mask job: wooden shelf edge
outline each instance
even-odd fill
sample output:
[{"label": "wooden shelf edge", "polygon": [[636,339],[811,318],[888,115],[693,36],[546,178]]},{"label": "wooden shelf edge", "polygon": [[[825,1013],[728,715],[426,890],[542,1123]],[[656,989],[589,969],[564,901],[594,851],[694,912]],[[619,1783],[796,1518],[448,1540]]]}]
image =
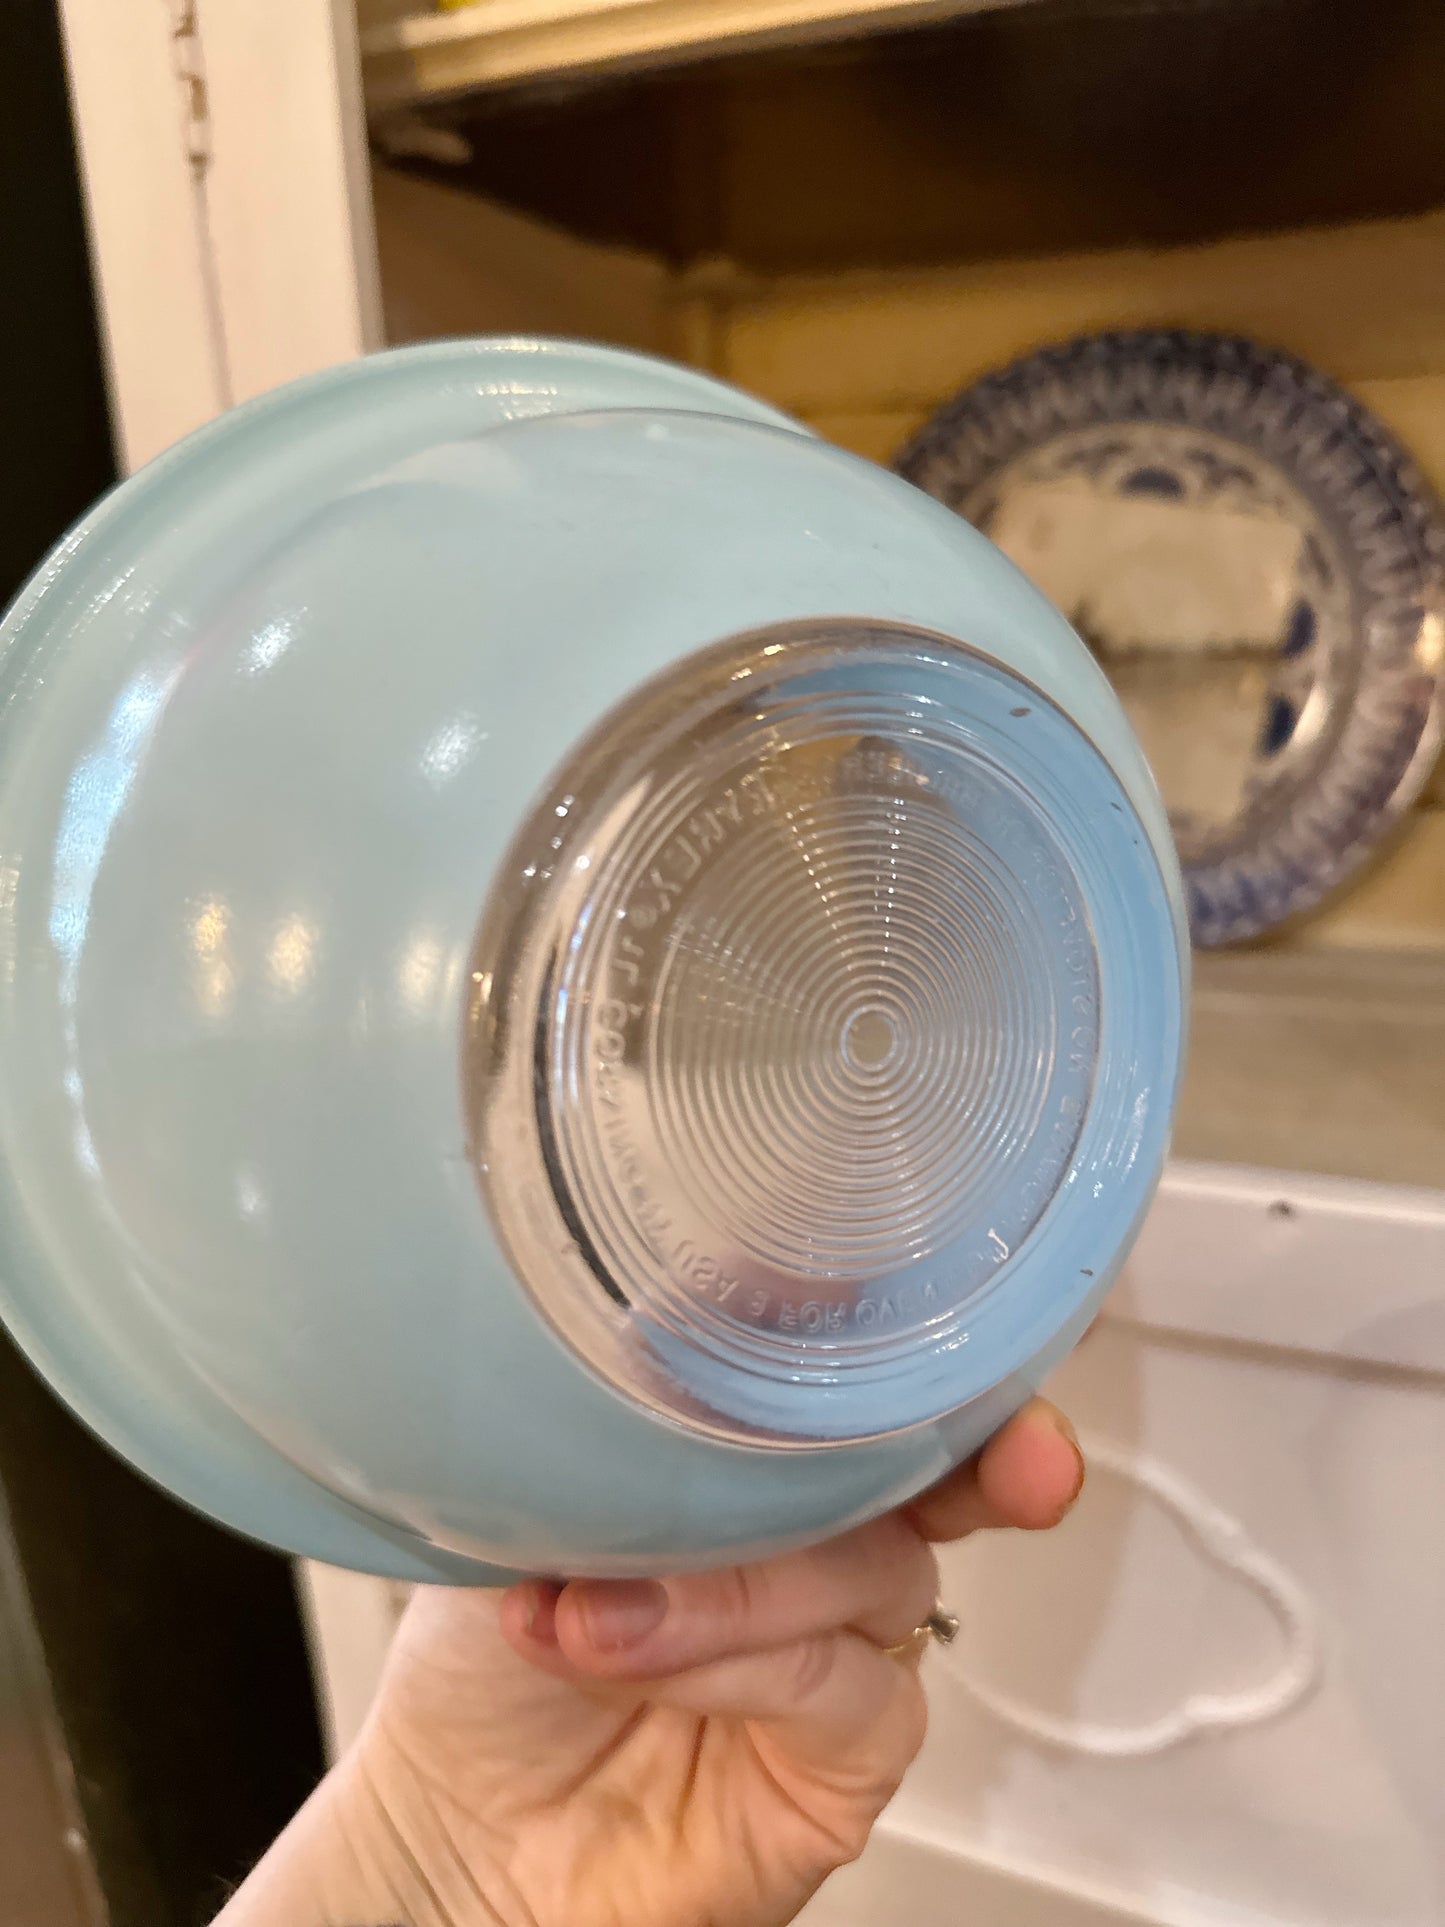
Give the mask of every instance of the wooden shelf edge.
[{"label": "wooden shelf edge", "polygon": [[376,20],[363,29],[361,43],[367,102],[372,111],[395,109],[429,99],[510,84],[607,70],[685,62],[784,41],[823,40],[887,31],[1030,2],[1026,0],[477,0],[474,5]]}]

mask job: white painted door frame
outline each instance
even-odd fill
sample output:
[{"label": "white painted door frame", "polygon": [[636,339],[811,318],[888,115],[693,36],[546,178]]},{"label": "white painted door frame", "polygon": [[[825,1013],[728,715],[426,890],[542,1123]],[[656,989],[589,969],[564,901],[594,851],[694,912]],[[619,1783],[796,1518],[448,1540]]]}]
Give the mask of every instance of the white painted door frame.
[{"label": "white painted door frame", "polygon": [[353,0],[60,0],[118,458],[127,472],[229,406],[303,373],[350,358],[380,343],[380,306]]}]

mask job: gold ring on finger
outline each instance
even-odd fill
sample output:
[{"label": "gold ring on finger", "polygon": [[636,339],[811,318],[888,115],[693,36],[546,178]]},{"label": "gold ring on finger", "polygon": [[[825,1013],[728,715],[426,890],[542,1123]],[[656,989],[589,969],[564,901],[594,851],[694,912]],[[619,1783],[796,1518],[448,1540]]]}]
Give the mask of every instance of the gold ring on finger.
[{"label": "gold ring on finger", "polygon": [[961,1627],[957,1617],[943,1608],[941,1604],[936,1606],[905,1640],[882,1649],[888,1657],[899,1659],[911,1659],[918,1656],[931,1641],[944,1646],[952,1645]]}]

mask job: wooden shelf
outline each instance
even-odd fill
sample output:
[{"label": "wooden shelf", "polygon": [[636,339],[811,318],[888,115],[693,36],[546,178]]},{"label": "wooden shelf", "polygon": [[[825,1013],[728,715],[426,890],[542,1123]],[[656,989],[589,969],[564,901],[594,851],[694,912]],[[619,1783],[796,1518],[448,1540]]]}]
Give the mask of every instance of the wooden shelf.
[{"label": "wooden shelf", "polygon": [[374,111],[492,87],[614,69],[672,64],[783,42],[817,41],[896,29],[1019,4],[1025,0],[481,0],[449,10],[393,12],[388,0],[374,0],[360,9],[361,45],[367,104]]}]

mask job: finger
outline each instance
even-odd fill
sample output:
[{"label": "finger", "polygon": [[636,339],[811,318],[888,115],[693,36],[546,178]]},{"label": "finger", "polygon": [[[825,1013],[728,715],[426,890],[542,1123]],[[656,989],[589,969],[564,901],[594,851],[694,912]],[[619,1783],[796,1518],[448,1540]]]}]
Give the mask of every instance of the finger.
[{"label": "finger", "polygon": [[[937,1602],[938,1573],[932,1551],[909,1524],[895,1515],[869,1524],[823,1545],[760,1563],[658,1581],[580,1581],[568,1585],[550,1601],[550,1625],[535,1593],[526,1595],[532,1621],[526,1644],[553,1645],[578,1672],[594,1679],[656,1679],[689,1671],[728,1657],[771,1649],[846,1628],[881,1648],[903,1641]],[[523,1606],[506,1610],[502,1625],[510,1638],[521,1626]]]},{"label": "finger", "polygon": [[[927,1707],[918,1677],[921,1650],[896,1658],[854,1631],[814,1635],[763,1651],[734,1654],[645,1685],[647,1703],[703,1717],[732,1717],[766,1726],[790,1768],[799,1765],[834,1788],[879,1786],[881,1807],[923,1741]],[[561,1589],[547,1582],[528,1582],[508,1592],[501,1604],[500,1623],[509,1642],[533,1665],[604,1705],[635,1700],[637,1683],[596,1677],[569,1659],[556,1639],[556,1608]]]},{"label": "finger", "polygon": [[899,1776],[923,1740],[925,1702],[915,1666],[900,1664],[859,1635],[847,1632],[810,1637],[768,1651],[730,1656],[658,1683],[648,1691],[653,1702],[706,1717],[730,1717],[768,1725],[789,1754],[826,1765],[832,1779]]},{"label": "finger", "polygon": [[808,1818],[817,1841],[818,1865],[808,1869],[808,1890],[834,1865],[857,1856],[923,1743],[927,1724],[926,1702],[915,1668],[898,1663],[855,1634],[843,1633],[806,1640],[766,1653],[735,1656],[649,1689],[663,1705],[704,1721],[703,1732],[735,1730],[744,1721],[754,1756],[779,1794]]},{"label": "finger", "polygon": [[906,1508],[906,1518],[925,1539],[936,1543],[956,1540],[982,1528],[1012,1527],[1037,1531],[1057,1525],[1077,1501],[1084,1484],[1085,1464],[1074,1429],[1066,1417],[1048,1402],[1037,1398],[1020,1410],[975,1458]]}]

